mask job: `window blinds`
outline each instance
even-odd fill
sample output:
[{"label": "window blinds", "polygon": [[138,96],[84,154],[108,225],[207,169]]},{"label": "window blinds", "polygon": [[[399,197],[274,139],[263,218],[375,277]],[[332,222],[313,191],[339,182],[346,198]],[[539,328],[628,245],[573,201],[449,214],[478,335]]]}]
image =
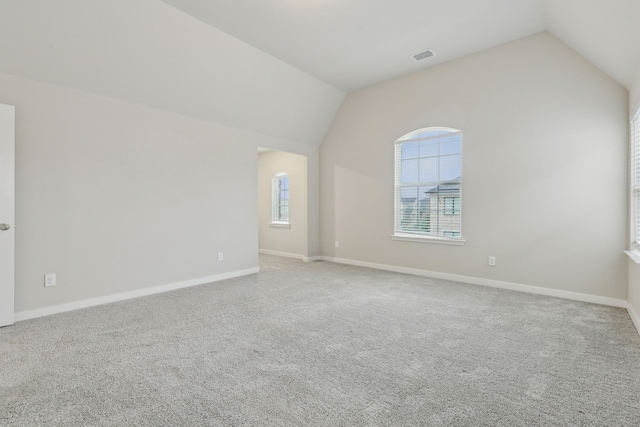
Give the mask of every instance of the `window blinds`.
[{"label": "window blinds", "polygon": [[288,223],[289,219],[289,179],[287,174],[283,173],[278,173],[272,179],[272,222],[277,223]]},{"label": "window blinds", "polygon": [[632,224],[633,235],[632,237],[633,243],[636,249],[640,249],[640,109],[632,120],[631,125],[632,161],[632,184],[631,186],[632,214],[633,226]]}]

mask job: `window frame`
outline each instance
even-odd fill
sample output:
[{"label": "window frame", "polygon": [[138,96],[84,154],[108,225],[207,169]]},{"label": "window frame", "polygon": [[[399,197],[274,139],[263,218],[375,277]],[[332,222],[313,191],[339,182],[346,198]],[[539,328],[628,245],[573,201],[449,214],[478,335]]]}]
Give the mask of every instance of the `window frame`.
[{"label": "window frame", "polygon": [[630,226],[629,241],[629,251],[625,251],[635,263],[640,263],[640,166],[640,108],[639,106],[630,122],[630,168],[629,191],[629,222]]},{"label": "window frame", "polygon": [[[457,197],[459,210],[455,215],[459,215],[459,231],[453,230],[441,230],[450,233],[448,234],[458,233],[457,236],[434,235],[429,233],[408,231],[397,229],[401,221],[399,215],[402,215],[400,204],[400,197],[399,192],[403,187],[418,186],[423,182],[419,181],[415,183],[400,183],[401,176],[401,168],[398,167],[400,161],[398,157],[401,149],[402,144],[432,139],[441,138],[442,135],[425,138],[415,138],[415,136],[421,133],[437,131],[444,131],[454,134],[458,134],[462,137],[463,133],[461,130],[447,127],[428,127],[413,131],[403,136],[394,142],[394,190],[393,217],[394,219],[392,239],[402,241],[433,243],[456,245],[464,245],[466,241],[462,237],[462,189],[463,177],[462,179],[464,145],[462,139],[460,145],[460,176],[457,182],[459,185],[459,195],[445,197]],[[438,186],[448,181],[440,181],[438,176]],[[436,158],[440,159],[442,156],[439,152]]]},{"label": "window frame", "polygon": [[[272,186],[271,197],[271,220],[270,225],[271,227],[290,228],[290,184],[289,175],[285,172],[277,172],[272,177],[271,182]],[[282,212],[283,208],[282,204],[283,200],[286,200],[286,218],[283,218]],[[282,190],[281,183],[286,179],[286,189]],[[287,196],[286,199],[282,198],[282,191],[286,191]]]}]

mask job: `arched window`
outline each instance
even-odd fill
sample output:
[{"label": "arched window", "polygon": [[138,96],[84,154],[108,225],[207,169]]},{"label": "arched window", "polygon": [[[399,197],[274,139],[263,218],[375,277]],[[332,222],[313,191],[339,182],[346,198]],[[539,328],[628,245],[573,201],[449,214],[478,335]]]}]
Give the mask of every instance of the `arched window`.
[{"label": "arched window", "polygon": [[287,173],[283,172],[277,172],[272,178],[272,224],[289,224],[289,178]]},{"label": "arched window", "polygon": [[461,243],[462,181],[462,132],[455,129],[440,127],[432,127],[414,131],[398,139],[395,144],[395,215],[394,238],[414,240],[425,239],[436,240],[446,243]]}]

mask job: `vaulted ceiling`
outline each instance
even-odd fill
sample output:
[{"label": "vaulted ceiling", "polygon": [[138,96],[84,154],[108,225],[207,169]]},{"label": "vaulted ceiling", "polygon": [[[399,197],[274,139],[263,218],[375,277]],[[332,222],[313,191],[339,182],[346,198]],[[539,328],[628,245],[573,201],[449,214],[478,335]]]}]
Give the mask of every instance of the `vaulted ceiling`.
[{"label": "vaulted ceiling", "polygon": [[[397,0],[123,0],[14,0],[0,2],[0,72],[168,111],[305,144],[319,145],[347,92],[460,57],[545,30],[549,31],[628,89],[640,66],[640,0]],[[432,48],[436,56],[416,63],[410,55]]]},{"label": "vaulted ceiling", "polygon": [[[403,0],[394,2],[387,0],[216,0],[162,0],[167,3],[290,64],[315,77],[347,92],[423,68],[454,59],[545,30],[552,33],[627,88],[638,68],[640,57],[640,0],[603,1],[599,0]],[[418,64],[409,56],[429,48],[433,49],[435,56]]]},{"label": "vaulted ceiling", "polygon": [[[253,47],[158,0],[13,0],[0,2],[0,72],[171,112],[304,144],[319,145],[344,97],[343,92]],[[0,104],[4,100],[0,86]]]}]

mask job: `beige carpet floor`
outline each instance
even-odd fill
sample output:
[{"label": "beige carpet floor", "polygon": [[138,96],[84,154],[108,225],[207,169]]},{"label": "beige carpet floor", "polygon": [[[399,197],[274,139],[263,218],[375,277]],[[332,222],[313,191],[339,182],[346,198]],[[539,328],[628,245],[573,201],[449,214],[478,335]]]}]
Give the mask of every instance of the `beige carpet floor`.
[{"label": "beige carpet floor", "polygon": [[0,426],[640,426],[640,338],[625,310],[585,303],[322,262],[308,263],[264,255],[260,274],[22,322],[0,329]]}]

